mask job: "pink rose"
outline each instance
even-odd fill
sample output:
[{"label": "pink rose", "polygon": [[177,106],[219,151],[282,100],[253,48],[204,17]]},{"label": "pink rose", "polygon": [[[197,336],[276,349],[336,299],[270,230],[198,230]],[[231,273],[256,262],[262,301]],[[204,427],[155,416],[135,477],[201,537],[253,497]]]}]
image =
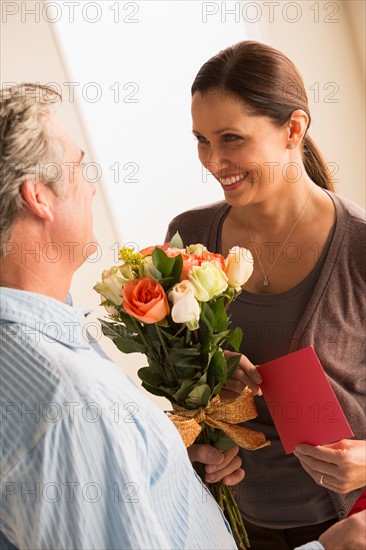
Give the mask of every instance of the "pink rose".
[{"label": "pink rose", "polygon": [[124,299],[123,307],[126,312],[137,319],[148,324],[152,324],[160,321],[165,318],[169,311],[169,306],[167,298],[163,288],[158,282],[150,278],[144,278],[137,280],[132,280],[126,283],[122,291],[122,295]]}]

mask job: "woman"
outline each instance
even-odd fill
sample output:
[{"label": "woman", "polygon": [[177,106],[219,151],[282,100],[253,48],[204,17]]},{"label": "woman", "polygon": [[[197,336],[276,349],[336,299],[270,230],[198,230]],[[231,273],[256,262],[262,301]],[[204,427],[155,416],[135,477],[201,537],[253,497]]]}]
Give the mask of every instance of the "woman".
[{"label": "woman", "polygon": [[[335,194],[326,164],[308,133],[310,114],[303,82],[294,64],[277,50],[261,43],[245,41],[224,50],[204,64],[195,78],[192,88],[193,132],[197,139],[199,159],[223,188],[225,201],[184,213],[175,218],[169,226],[167,241],[178,229],[185,243],[202,242],[211,250],[226,255],[235,244],[251,250],[254,260],[254,271],[238,299],[231,306],[232,324],[242,326],[244,334],[240,367],[226,388],[226,397],[239,392],[248,384],[255,394],[258,416],[249,426],[264,433],[273,445],[254,452],[241,450],[246,477],[238,486],[236,494],[254,550],[288,550],[317,538],[331,525],[345,516],[365,485],[365,414],[363,402],[365,388],[363,310],[365,287],[364,264],[365,239],[363,211],[359,207]],[[313,344],[356,437],[323,447],[300,446],[294,454],[286,456],[259,388],[262,379],[254,366]]]}]

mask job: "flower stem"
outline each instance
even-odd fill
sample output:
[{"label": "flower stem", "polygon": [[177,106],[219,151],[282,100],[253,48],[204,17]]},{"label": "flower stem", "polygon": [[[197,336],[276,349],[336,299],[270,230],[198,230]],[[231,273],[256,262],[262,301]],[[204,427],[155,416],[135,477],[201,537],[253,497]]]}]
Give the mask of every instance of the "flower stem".
[{"label": "flower stem", "polygon": [[[205,475],[205,466],[196,462],[195,468],[200,477],[212,494],[214,498],[221,508],[231,527],[233,536],[238,547],[238,549],[243,550],[250,547],[250,545],[239,508],[232,491],[230,487],[226,485],[221,481],[213,484],[205,483],[204,479]],[[210,436],[207,427],[205,427],[196,441],[200,443],[214,444],[210,440]]]}]

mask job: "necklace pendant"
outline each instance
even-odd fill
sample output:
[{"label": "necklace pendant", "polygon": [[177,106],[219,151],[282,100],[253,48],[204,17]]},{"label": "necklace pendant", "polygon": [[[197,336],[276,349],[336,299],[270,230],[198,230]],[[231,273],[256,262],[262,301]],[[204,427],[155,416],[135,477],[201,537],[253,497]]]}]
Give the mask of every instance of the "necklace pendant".
[{"label": "necklace pendant", "polygon": [[269,285],[269,280],[266,274],[263,281],[263,286],[266,287],[270,286]]}]

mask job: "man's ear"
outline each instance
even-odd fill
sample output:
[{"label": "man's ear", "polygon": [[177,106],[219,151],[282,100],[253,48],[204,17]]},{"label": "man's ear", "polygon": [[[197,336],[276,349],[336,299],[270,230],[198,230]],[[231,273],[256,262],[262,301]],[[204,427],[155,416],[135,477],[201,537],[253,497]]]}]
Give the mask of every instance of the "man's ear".
[{"label": "man's ear", "polygon": [[23,199],[33,214],[44,220],[52,222],[54,219],[50,197],[51,190],[46,188],[46,187],[42,182],[29,180],[27,179],[22,184],[21,190]]}]

